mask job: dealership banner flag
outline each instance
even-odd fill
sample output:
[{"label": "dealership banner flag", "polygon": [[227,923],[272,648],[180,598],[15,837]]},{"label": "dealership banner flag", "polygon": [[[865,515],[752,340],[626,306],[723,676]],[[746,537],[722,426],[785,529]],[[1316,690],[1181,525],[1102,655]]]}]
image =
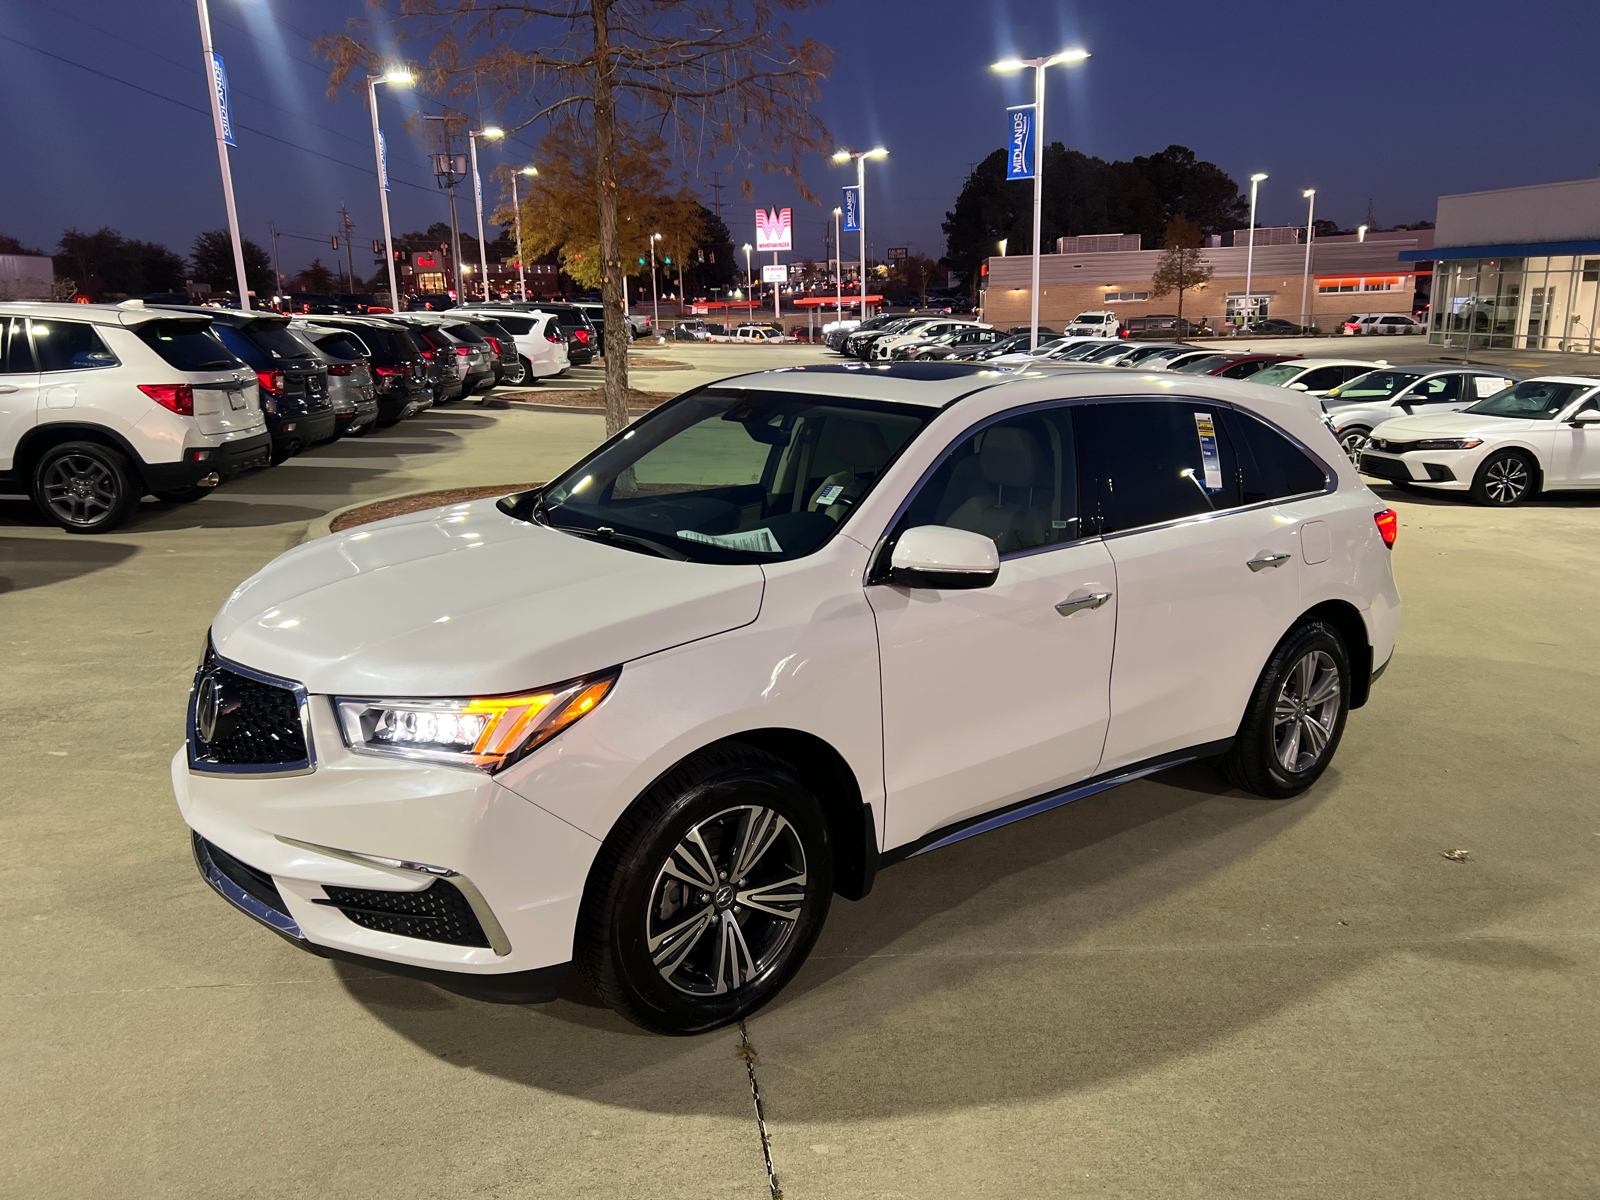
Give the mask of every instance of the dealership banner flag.
[{"label": "dealership banner flag", "polygon": [[861,232],[860,190],[859,186],[844,186],[843,191],[843,214],[842,231],[847,232]]},{"label": "dealership banner flag", "polygon": [[223,58],[214,52],[211,54],[212,76],[212,85],[216,93],[219,108],[221,129],[224,142],[231,147],[236,146],[233,134],[228,82]]},{"label": "dealership banner flag", "polygon": [[379,151],[379,165],[380,179],[382,190],[387,192],[391,189],[387,172],[386,140],[380,128],[378,133]]},{"label": "dealership banner flag", "polygon": [[1034,177],[1035,142],[1034,127],[1035,108],[1032,104],[1007,108],[1008,141],[1007,180],[1030,179]]}]

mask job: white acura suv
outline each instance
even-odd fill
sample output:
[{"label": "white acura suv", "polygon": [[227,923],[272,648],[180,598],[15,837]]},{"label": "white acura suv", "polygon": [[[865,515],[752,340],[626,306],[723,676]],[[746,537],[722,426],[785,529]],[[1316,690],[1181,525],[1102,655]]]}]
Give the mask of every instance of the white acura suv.
[{"label": "white acura suv", "polygon": [[300,946],[488,998],[547,1000],[571,964],[622,1014],[654,1031],[701,1032],[748,1015],[793,977],[817,937],[833,895],[864,898],[881,868],[1191,759],[1216,759],[1234,785],[1264,797],[1292,797],[1317,781],[1393,650],[1400,609],[1388,552],[1397,526],[1301,396],[1213,378],[1047,368],[1020,373],[942,364],[796,366],[732,378],[664,404],[539,490],[393,518],[296,547],[242,583],[218,612],[202,652],[171,777],[202,875],[227,900]]}]

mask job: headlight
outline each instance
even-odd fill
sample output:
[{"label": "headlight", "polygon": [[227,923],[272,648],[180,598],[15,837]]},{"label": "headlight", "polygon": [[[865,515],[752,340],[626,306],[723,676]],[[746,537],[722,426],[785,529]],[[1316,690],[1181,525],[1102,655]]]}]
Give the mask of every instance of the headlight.
[{"label": "headlight", "polygon": [[460,699],[376,699],[334,698],[346,744],[356,752],[473,766],[492,774],[522,758],[598,707],[616,681],[618,670],[529,693]]},{"label": "headlight", "polygon": [[1483,444],[1482,439],[1468,438],[1425,439],[1417,442],[1414,449],[1424,451],[1453,450],[1463,450],[1475,448]]}]

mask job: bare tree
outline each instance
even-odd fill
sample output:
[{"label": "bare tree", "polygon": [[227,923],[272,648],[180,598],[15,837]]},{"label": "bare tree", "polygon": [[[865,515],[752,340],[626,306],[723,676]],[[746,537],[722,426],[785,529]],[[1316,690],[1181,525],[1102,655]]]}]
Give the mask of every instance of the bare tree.
[{"label": "bare tree", "polygon": [[1159,298],[1176,292],[1178,298],[1177,309],[1178,325],[1176,335],[1183,336],[1183,297],[1185,292],[1197,288],[1210,281],[1213,275],[1213,268],[1201,262],[1201,229],[1180,214],[1169,222],[1164,235],[1164,248],[1152,276],[1151,297]]},{"label": "bare tree", "polygon": [[624,267],[618,213],[617,155],[630,130],[653,128],[686,155],[729,156],[747,172],[740,189],[746,200],[754,195],[748,172],[758,169],[792,176],[803,197],[814,199],[799,175],[802,155],[832,149],[826,128],[809,108],[831,66],[834,50],[808,37],[797,42],[776,14],[819,7],[818,0],[373,0],[383,18],[353,21],[346,33],[320,38],[316,46],[334,62],[331,87],[365,87],[365,75],[384,63],[383,49],[408,40],[426,46],[420,81],[434,96],[494,112],[508,134],[545,122],[593,129],[604,323],[607,433],[615,433],[628,422]]}]

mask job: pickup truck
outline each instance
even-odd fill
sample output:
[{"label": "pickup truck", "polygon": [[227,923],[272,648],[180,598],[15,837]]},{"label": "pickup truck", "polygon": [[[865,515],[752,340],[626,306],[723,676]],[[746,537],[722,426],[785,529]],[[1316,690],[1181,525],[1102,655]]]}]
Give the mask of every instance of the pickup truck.
[{"label": "pickup truck", "polygon": [[1104,310],[1092,310],[1078,314],[1063,331],[1063,336],[1086,336],[1112,338],[1119,336],[1120,320],[1115,312]]}]

